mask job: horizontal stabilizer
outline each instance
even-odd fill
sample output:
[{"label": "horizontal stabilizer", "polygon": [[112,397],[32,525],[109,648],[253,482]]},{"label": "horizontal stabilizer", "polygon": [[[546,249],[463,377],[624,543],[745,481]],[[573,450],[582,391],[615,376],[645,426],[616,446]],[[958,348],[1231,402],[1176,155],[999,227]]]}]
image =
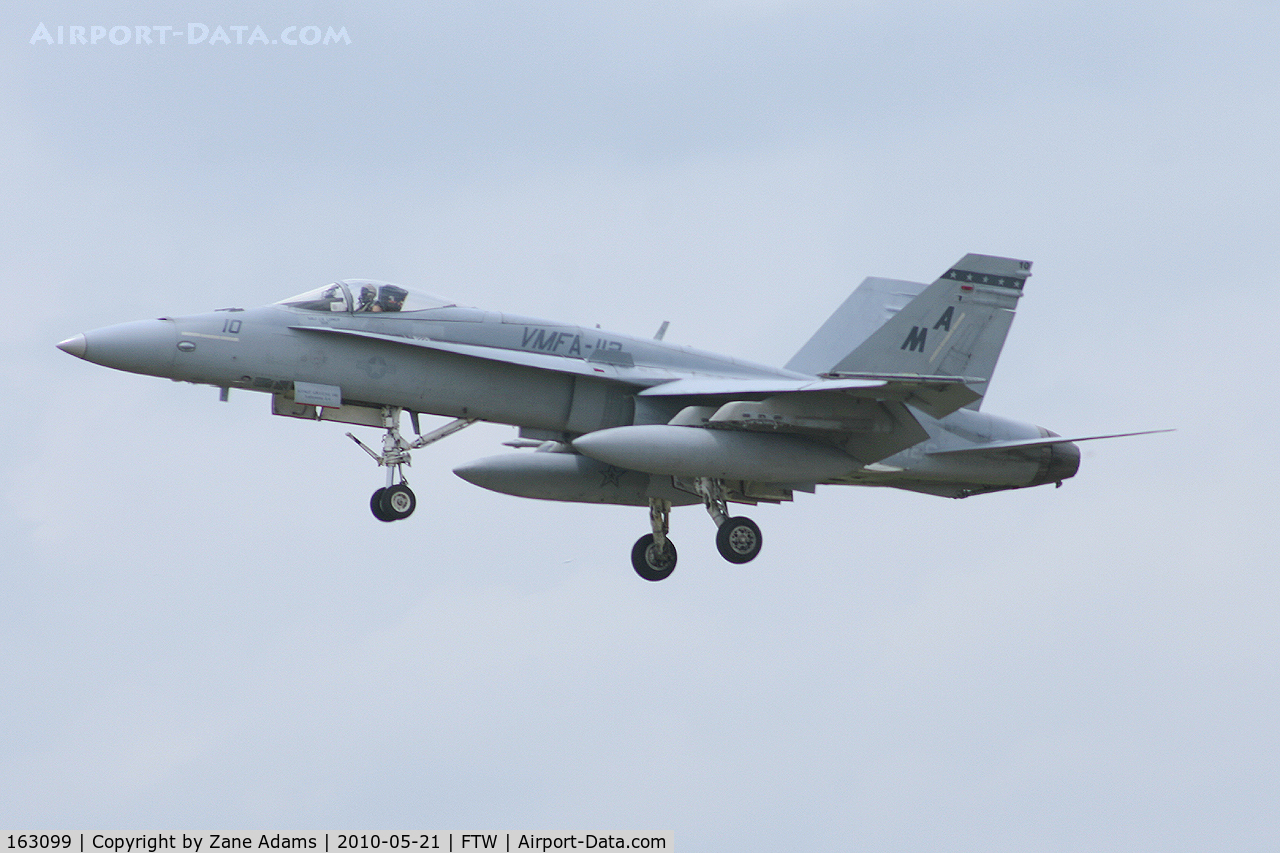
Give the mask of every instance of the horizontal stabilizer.
[{"label": "horizontal stabilizer", "polygon": [[1001,441],[977,446],[948,450],[934,451],[928,454],[934,456],[950,456],[979,455],[993,453],[1014,451],[1064,443],[1069,443],[1172,432],[1172,429],[1161,429],[1126,433],[1073,437],[1052,436],[1038,439]]}]

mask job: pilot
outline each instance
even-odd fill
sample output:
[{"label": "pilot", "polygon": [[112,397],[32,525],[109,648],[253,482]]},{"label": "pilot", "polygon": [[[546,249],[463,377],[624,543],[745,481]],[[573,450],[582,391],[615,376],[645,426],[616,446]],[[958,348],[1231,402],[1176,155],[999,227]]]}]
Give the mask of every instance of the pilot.
[{"label": "pilot", "polygon": [[356,313],[378,310],[375,306],[377,295],[377,291],[375,287],[368,285],[362,285],[356,309]]},{"label": "pilot", "polygon": [[402,310],[407,291],[402,288],[392,285],[387,285],[380,288],[380,298],[371,310],[377,312],[398,312]]}]

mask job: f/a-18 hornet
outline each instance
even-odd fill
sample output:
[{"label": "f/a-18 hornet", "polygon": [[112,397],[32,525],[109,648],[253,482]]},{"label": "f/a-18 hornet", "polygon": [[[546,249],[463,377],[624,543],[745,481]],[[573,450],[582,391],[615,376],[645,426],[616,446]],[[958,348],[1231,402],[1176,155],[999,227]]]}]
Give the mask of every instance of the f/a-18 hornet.
[{"label": "f/a-18 hornet", "polygon": [[[412,452],[480,420],[517,426],[519,450],[465,464],[454,472],[471,483],[506,494],[550,500],[648,506],[651,529],[631,549],[634,570],[647,581],[667,578],[678,557],[668,533],[671,507],[702,503],[717,526],[717,550],[731,563],[747,563],[761,552],[762,533],[751,519],[730,515],[730,504],[778,503],[822,485],[887,486],[952,498],[1061,482],[1077,473],[1080,455],[1075,442],[1104,436],[1064,438],[1046,429],[979,411],[1032,265],[1026,261],[969,253],[932,284],[867,278],[782,369],[664,342],[664,327],[651,339],[468,307],[385,282],[345,279],[265,307],[123,323],[78,335],[57,345],[71,355],[116,369],[220,387],[224,401],[231,388],[266,392],[275,415],[369,426],[383,430],[380,453],[348,433],[386,472],[385,485],[371,495],[371,511],[382,522],[408,518],[417,502],[403,473]],[[422,435],[418,413],[452,417],[452,423]],[[409,413],[415,437],[400,432],[403,412]]]}]

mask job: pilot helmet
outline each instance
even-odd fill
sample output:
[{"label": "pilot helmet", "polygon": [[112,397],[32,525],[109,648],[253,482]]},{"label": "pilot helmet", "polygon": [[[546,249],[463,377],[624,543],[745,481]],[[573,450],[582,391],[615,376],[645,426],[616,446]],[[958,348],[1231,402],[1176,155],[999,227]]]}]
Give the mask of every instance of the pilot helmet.
[{"label": "pilot helmet", "polygon": [[380,302],[385,310],[397,311],[401,309],[408,292],[400,287],[393,285],[384,285],[381,289],[380,296],[381,294]]}]

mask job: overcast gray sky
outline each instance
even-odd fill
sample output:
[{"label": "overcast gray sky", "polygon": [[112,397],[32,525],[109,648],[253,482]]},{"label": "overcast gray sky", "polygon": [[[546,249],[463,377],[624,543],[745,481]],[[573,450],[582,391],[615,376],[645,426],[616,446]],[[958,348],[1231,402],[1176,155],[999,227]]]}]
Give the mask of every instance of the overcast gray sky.
[{"label": "overcast gray sky", "polygon": [[[6,5],[0,59],[0,238],[10,298],[4,361],[0,758],[0,823],[13,829],[671,829],[684,850],[1264,850],[1280,835],[1280,652],[1274,368],[1280,129],[1280,10],[1274,3],[816,2],[708,0],[695,2],[280,4],[15,2]],[[867,274],[930,281],[968,251],[1033,259],[1036,266],[984,409],[1074,434],[1176,426],[1177,433],[1087,444],[1079,476],[1063,485],[954,501],[877,489],[831,488],[749,512],[766,534],[761,558],[736,568],[715,555],[711,521],[696,506],[673,514],[681,567],[661,585],[637,580],[627,554],[648,523],[644,510],[521,501],[475,489],[449,473],[456,464],[499,451],[511,428],[481,425],[414,456],[415,517],[383,526],[366,507],[383,474],[333,426],[270,417],[268,399],[110,371],[56,351],[57,340],[114,322],[270,302],[340,277],[386,278],[476,305],[648,335],[670,319],[669,340],[782,365]],[[32,44],[39,27],[102,26],[130,44]],[[306,26],[346,31],[350,44],[236,44],[236,38],[300,36]],[[138,26],[175,26],[165,45],[137,43]],[[205,24],[211,38],[186,44],[189,23]]]}]

